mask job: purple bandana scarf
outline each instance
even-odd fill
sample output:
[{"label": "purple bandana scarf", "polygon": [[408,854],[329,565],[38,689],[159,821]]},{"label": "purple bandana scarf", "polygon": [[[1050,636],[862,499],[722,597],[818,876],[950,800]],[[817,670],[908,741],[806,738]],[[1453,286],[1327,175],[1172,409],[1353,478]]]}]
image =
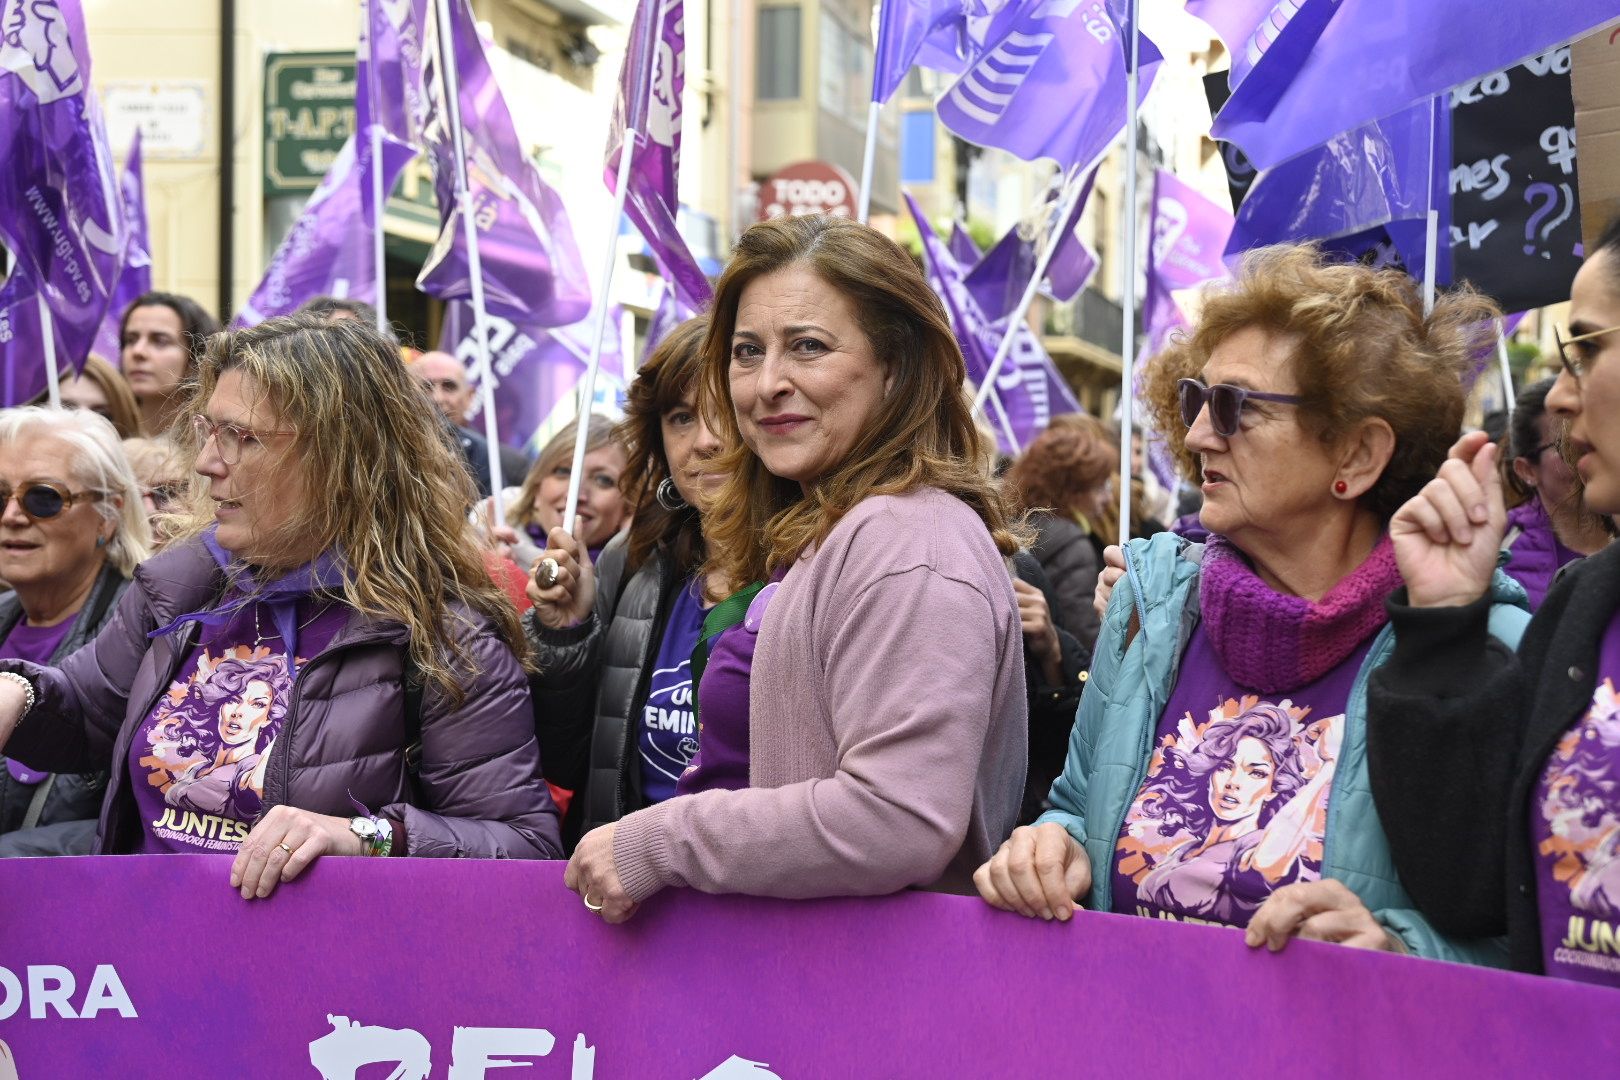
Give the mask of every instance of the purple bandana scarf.
[{"label": "purple bandana scarf", "polygon": [[1258,576],[1245,556],[1224,539],[1214,538],[1206,545],[1199,585],[1202,616],[1208,635],[1228,675],[1244,687],[1274,695],[1315,681],[1338,665],[1387,620],[1383,600],[1402,584],[1388,534],[1383,535],[1365,561],[1317,601],[1278,593]]}]

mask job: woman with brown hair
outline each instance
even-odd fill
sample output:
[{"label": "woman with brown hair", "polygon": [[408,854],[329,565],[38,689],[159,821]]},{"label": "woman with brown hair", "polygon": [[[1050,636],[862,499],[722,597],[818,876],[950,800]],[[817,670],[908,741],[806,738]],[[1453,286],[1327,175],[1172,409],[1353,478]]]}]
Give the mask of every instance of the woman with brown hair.
[{"label": "woman with brown hair", "polygon": [[530,597],[536,604],[523,623],[538,662],[537,716],[548,781],[576,793],[564,831],[571,838],[671,797],[697,747],[691,656],[714,595],[727,591],[720,582],[706,582],[701,568],[709,553],[702,534],[702,506],[723,480],[714,463],[722,445],[706,424],[696,400],[706,319],[695,318],[672,330],[652,353],[629,388],[625,419],[617,433],[629,461],[619,485],[635,513],[628,534],[611,542],[597,561],[559,527],[553,529],[539,572],[551,585],[530,582]]},{"label": "woman with brown hair", "polygon": [[940,302],[906,253],[878,232],[844,219],[812,214],[756,224],[743,235],[717,288],[703,350],[703,399],[726,449],[714,465],[727,478],[705,515],[709,571],[726,583],[766,583],[712,645],[698,691],[702,733],[697,767],[681,786],[688,794],[631,814],[582,838],[565,879],[592,910],[617,923],[665,886],[784,897],[885,894],[910,887],[968,888],[970,871],[1013,826],[1022,793],[1026,708],[1020,623],[1005,561],[1019,546],[997,491],[981,470],[981,443],[963,393],[964,363]]},{"label": "woman with brown hair", "polygon": [[1004,480],[1009,501],[1018,512],[1025,513],[1037,536],[1031,550],[1041,564],[1059,603],[1053,614],[1059,626],[1073,635],[1088,652],[1094,646],[1100,621],[1091,604],[1101,565],[1101,550],[1105,542],[1092,522],[1105,513],[1112,496],[1111,480],[1119,466],[1116,442],[1101,421],[1083,414],[1058,415],[1015,462]]},{"label": "woman with brown hair", "polygon": [[[138,436],[142,429],[141,415],[132,391],[120,372],[103,358],[93,353],[86,358],[82,371],[76,373],[70,369],[62,373],[59,384],[61,406],[71,409],[87,409],[107,419],[113,426],[120,439]],[[47,404],[48,394],[41,393],[30,404],[41,405]]]},{"label": "woman with brown hair", "polygon": [[[162,553],[141,564],[108,625],[90,643],[56,665],[0,660],[0,744],[35,768],[63,771],[110,770],[96,847],[99,853],[235,853],[229,882],[245,898],[267,896],[324,855],[544,858],[560,854],[555,808],[543,782],[523,657],[528,651],[515,611],[488,576],[463,508],[471,502],[471,482],[424,394],[376,330],[352,320],[327,324],[307,316],[277,319],[210,339],[181,428],[190,432],[197,474],[187,525]],[[252,662],[254,677],[221,685],[240,664]],[[208,791],[207,809],[184,792]]]},{"label": "woman with brown hair", "polygon": [[[1488,336],[1495,307],[1465,289],[1446,295],[1426,314],[1416,283],[1403,273],[1329,261],[1313,248],[1288,246],[1248,252],[1233,283],[1207,288],[1197,328],[1150,361],[1146,374],[1147,411],[1205,497],[1200,521],[1214,536],[1200,546],[1168,532],[1126,545],[1127,576],[1113,590],[1050,811],[1012,836],[975,874],[980,893],[989,904],[1031,917],[1067,919],[1075,908],[1246,928],[1249,945],[1280,949],[1293,936],[1476,962],[1501,960],[1491,943],[1454,942],[1416,911],[1393,867],[1367,777],[1366,684],[1395,648],[1384,601],[1401,585],[1388,525],[1396,509],[1434,475],[1462,421],[1465,375]],[[1492,632],[1514,641],[1527,620],[1518,586],[1499,574],[1492,587]]]},{"label": "woman with brown hair", "polygon": [[158,436],[168,434],[186,402],[187,392],[209,338],[221,329],[219,321],[194,300],[184,295],[153,291],[136,298],[123,313],[120,326],[120,369],[132,392],[141,415],[142,431],[131,433]]}]

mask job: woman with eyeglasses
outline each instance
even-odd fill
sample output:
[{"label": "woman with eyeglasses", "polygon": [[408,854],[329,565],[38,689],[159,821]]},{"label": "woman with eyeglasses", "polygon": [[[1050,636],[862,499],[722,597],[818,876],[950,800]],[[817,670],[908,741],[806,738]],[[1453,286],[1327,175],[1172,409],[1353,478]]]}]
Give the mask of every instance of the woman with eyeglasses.
[{"label": "woman with eyeglasses", "polygon": [[[531,568],[547,547],[549,531],[562,525],[566,509],[577,423],[569,423],[546,443],[519,487],[507,488],[503,495],[504,511],[493,534],[497,542],[506,545],[505,553],[520,567]],[[589,416],[583,478],[576,503],[575,536],[585,544],[592,559],[598,558],[610,540],[625,526],[630,509],[620,488],[620,478],[626,467],[625,450],[611,421],[599,414]],[[485,528],[489,515],[487,502],[480,504],[475,517],[480,528]]]},{"label": "woman with eyeglasses", "polygon": [[[27,407],[0,411],[0,576],[12,589],[0,598],[0,659],[47,665],[59,662],[95,636],[112,615],[138,564],[147,557],[150,540],[137,484],[110,422],[87,410]],[[96,818],[108,780],[104,765],[58,773],[31,766],[32,758],[12,756],[0,771],[0,856],[88,854],[93,846]]]},{"label": "woman with eyeglasses", "polygon": [[[1620,914],[1620,547],[1612,544],[1568,568],[1551,587],[1516,650],[1487,634],[1484,595],[1507,523],[1494,448],[1477,432],[1459,440],[1437,477],[1397,513],[1390,527],[1406,588],[1389,603],[1399,647],[1370,685],[1369,738],[1374,797],[1388,829],[1394,860],[1418,905],[1439,928],[1456,935],[1507,934],[1513,968],[1580,981],[1620,987],[1616,945]],[[1606,228],[1573,281],[1567,335],[1559,334],[1563,370],[1546,397],[1546,410],[1567,427],[1564,437],[1584,487],[1584,508],[1597,515],[1620,514],[1620,225]]]},{"label": "woman with eyeglasses", "polygon": [[184,497],[190,485],[185,452],[179,445],[165,438],[136,437],[123,440],[123,448],[140,488],[141,498],[153,539],[153,552],[161,549],[170,538],[169,530],[183,504]]},{"label": "woman with eyeglasses", "polygon": [[1599,551],[1611,540],[1613,522],[1587,509],[1582,503],[1580,478],[1562,451],[1560,435],[1564,422],[1547,410],[1546,399],[1556,380],[1548,377],[1524,389],[1518,394],[1508,429],[1512,455],[1504,480],[1525,500],[1508,512],[1502,549],[1510,555],[1504,570],[1525,588],[1532,612],[1540,606],[1556,574],[1571,562]]},{"label": "woman with eyeglasses", "polygon": [[560,856],[557,813],[542,778],[523,657],[528,652],[516,612],[487,574],[466,510],[472,483],[429,403],[388,342],[367,324],[299,316],[215,335],[199,365],[197,390],[178,426],[192,433],[198,483],[183,533],[141,566],[107,626],[89,644],[56,664],[0,660],[0,745],[39,769],[110,771],[96,848],[99,853],[233,853],[229,882],[244,898],[265,897],[321,857],[337,855],[533,858]]},{"label": "woman with eyeglasses", "polygon": [[[1403,273],[1328,262],[1312,247],[1274,247],[1245,255],[1234,282],[1207,291],[1197,327],[1150,362],[1146,375],[1147,410],[1189,476],[1201,483],[1207,543],[1195,544],[1168,533],[1128,543],[1126,569],[1106,611],[1063,772],[1051,789],[1052,810],[1011,837],[974,877],[987,903],[1031,917],[1068,919],[1075,907],[1246,928],[1248,944],[1279,948],[1294,936],[1480,962],[1492,960],[1490,946],[1450,942],[1416,911],[1396,875],[1368,788],[1364,684],[1393,648],[1383,601],[1401,584],[1387,527],[1391,513],[1433,476],[1462,423],[1463,378],[1477,349],[1489,346],[1493,305],[1466,290],[1443,296],[1425,317],[1419,288]],[[1493,630],[1511,643],[1526,619],[1517,585],[1498,576]]]}]

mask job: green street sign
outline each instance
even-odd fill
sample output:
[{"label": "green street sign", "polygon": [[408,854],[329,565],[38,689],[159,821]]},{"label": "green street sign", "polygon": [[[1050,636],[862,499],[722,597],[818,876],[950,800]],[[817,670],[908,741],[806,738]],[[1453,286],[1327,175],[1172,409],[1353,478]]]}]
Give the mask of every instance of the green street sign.
[{"label": "green street sign", "polygon": [[305,52],[301,53],[271,53],[266,56],[264,88],[264,191],[266,195],[305,194],[315,189],[355,126],[356,63],[353,52]]}]

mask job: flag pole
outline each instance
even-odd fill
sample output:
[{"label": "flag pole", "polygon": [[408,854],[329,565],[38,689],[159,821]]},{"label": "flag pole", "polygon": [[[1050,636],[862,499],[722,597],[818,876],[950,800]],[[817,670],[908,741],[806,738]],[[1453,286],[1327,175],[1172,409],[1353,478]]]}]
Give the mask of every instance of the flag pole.
[{"label": "flag pole", "polygon": [[[1034,271],[1016,307],[1007,322],[1007,330],[998,346],[997,351],[979,387],[973,403],[973,409],[981,413],[996,379],[1010,352],[1016,327],[1024,320],[1044,278],[1051,259],[1062,238],[1055,232],[1038,256]],[[1059,208],[1057,220],[1059,230],[1067,223],[1084,188],[1084,170],[1077,170],[1069,177],[1063,200]]]},{"label": "flag pole", "polygon": [[35,293],[42,331],[42,337],[48,384],[47,388],[49,404],[54,407],[61,407],[58,362],[54,332],[53,317],[47,303],[42,282]]},{"label": "flag pole", "polygon": [[1123,547],[1130,537],[1131,469],[1132,448],[1136,299],[1137,189],[1138,184],[1137,141],[1137,114],[1139,102],[1139,62],[1138,0],[1128,0],[1127,84],[1123,259],[1124,280],[1122,289],[1123,313],[1119,467],[1120,473],[1118,543]]},{"label": "flag pole", "polygon": [[1515,392],[1509,354],[1505,334],[1505,327],[1502,320],[1497,320],[1498,337],[1497,350],[1500,371],[1504,392],[1505,410],[1510,418],[1515,406]]},{"label": "flag pole", "polygon": [[459,83],[450,32],[449,0],[435,0],[435,10],[445,96],[454,149],[456,194],[467,248],[469,280],[474,316],[474,329],[480,365],[479,382],[491,487],[490,516],[492,525],[501,513],[501,494],[504,484],[499,452],[500,448],[494,398],[495,374],[491,356],[477,232],[467,174],[467,158],[459,102]]},{"label": "flag pole", "polygon": [[1425,241],[1425,262],[1423,282],[1424,313],[1426,317],[1432,313],[1435,301],[1436,265],[1438,254],[1438,210],[1435,205],[1437,141],[1439,137],[1441,97],[1437,94],[1431,101],[1431,128],[1428,151],[1427,201]]},{"label": "flag pole", "polygon": [[640,134],[632,128],[626,128],[622,139],[614,196],[612,223],[598,290],[598,306],[593,319],[591,343],[586,370],[580,381],[581,397],[573,450],[566,507],[562,527],[567,533],[573,533],[579,494],[582,484],[590,415],[609,306],[608,300],[617,254],[618,224],[622,219],[635,147]]},{"label": "flag pole", "polygon": [[375,25],[371,6],[378,0],[366,0],[366,35],[368,54],[368,92],[371,103],[369,140],[371,157],[370,174],[373,214],[373,251],[376,288],[375,306],[378,333],[387,338],[388,332],[384,237],[384,194],[382,190],[381,155],[381,126],[377,121],[376,113],[379,89],[376,76],[377,62],[372,30]]},{"label": "flag pole", "polygon": [[869,216],[879,114],[883,103],[873,100],[869,105],[861,179],[860,183],[857,220],[863,224],[867,223]]},{"label": "flag pole", "polygon": [[1015,453],[1020,452],[1022,448],[998,393],[992,391],[989,397],[989,403],[993,408],[1002,429]]}]

